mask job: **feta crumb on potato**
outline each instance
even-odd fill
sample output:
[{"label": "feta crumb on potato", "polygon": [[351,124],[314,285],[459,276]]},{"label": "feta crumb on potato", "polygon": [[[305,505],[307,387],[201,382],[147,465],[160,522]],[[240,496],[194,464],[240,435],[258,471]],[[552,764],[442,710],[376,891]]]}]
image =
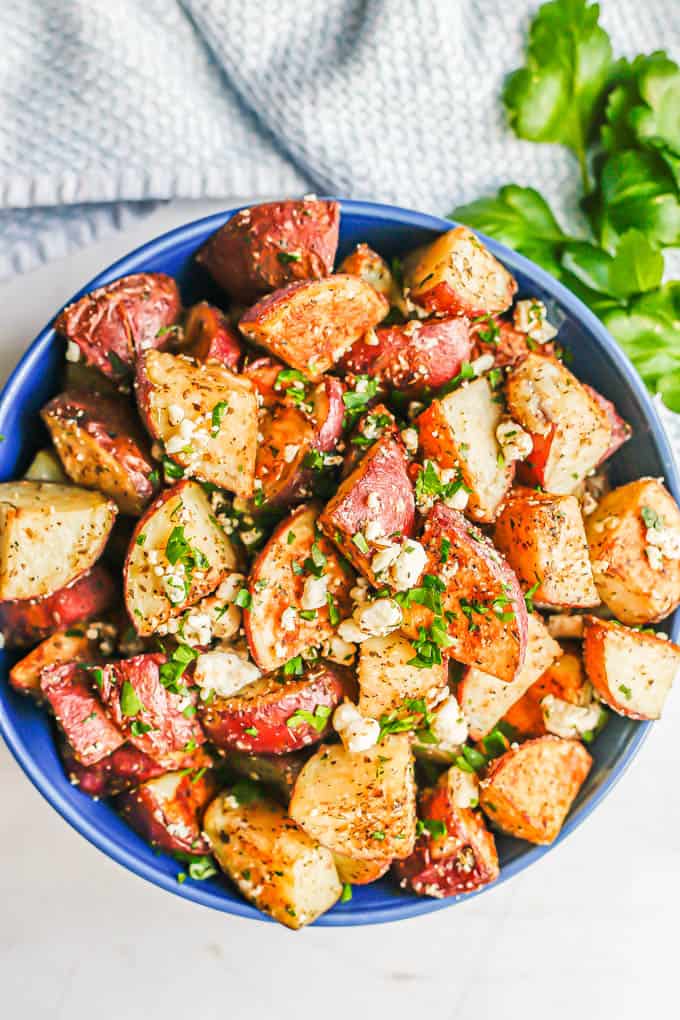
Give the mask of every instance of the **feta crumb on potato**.
[{"label": "feta crumb on potato", "polygon": [[328,577],[324,575],[320,577],[308,577],[305,581],[301,602],[301,606],[304,611],[309,611],[319,609],[326,605]]},{"label": "feta crumb on potato", "polygon": [[547,311],[544,303],[534,298],[517,301],[513,313],[513,322],[515,329],[530,336],[536,343],[545,344],[557,335],[557,330],[547,319]]},{"label": "feta crumb on potato", "polygon": [[450,695],[438,708],[435,712],[431,728],[439,744],[445,749],[455,749],[466,742],[468,735],[468,725],[458,701],[454,696]]},{"label": "feta crumb on potato", "polygon": [[587,706],[581,706],[570,703],[558,698],[552,694],[548,694],[542,699],[540,704],[545,726],[549,733],[567,739],[582,737],[585,733],[593,731],[599,723],[602,710],[599,702],[593,699]]},{"label": "feta crumb on potato", "polygon": [[229,697],[256,680],[261,676],[261,672],[252,662],[245,660],[234,651],[224,650],[207,652],[197,657],[194,677],[194,682],[204,691],[214,691],[218,696]]},{"label": "feta crumb on potato", "polygon": [[81,353],[78,344],[72,340],[68,340],[67,343],[65,357],[68,362],[77,363],[80,359]]},{"label": "feta crumb on potato", "polygon": [[496,429],[496,436],[506,462],[520,461],[530,455],[533,449],[533,441],[531,435],[527,432],[517,423],[509,418],[500,422]]},{"label": "feta crumb on potato", "polygon": [[380,731],[380,725],[376,719],[362,717],[355,705],[348,701],[344,701],[334,712],[332,721],[335,729],[340,736],[347,750],[353,753],[364,751],[374,746],[377,742]]}]

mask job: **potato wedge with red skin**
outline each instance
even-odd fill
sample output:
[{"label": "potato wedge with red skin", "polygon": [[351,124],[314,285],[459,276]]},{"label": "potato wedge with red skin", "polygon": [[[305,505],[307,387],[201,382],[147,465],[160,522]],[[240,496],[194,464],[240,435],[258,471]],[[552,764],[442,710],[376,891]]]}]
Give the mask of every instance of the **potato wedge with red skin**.
[{"label": "potato wedge with red skin", "polygon": [[[301,676],[288,677],[278,672],[266,674],[247,685],[230,697],[215,696],[209,703],[199,703],[200,720],[206,735],[217,747],[257,753],[278,754],[299,750],[321,740],[330,731],[332,712],[343,699],[354,691],[351,674],[346,668],[324,660],[318,660],[307,667]],[[316,718],[314,724],[308,716]]]},{"label": "potato wedge with red skin", "polygon": [[89,293],[64,309],[55,321],[55,330],[78,346],[86,362],[111,379],[120,380],[131,372],[137,355],[146,348],[164,346],[168,337],[161,331],[176,322],[181,310],[181,301],[176,281],[163,273],[141,273],[124,277]]},{"label": "potato wedge with red skin", "polygon": [[100,493],[70,485],[34,481],[0,482],[0,600],[24,600],[41,598],[52,595],[86,573],[97,561],[105,546],[116,517],[117,509],[114,503]]},{"label": "potato wedge with red skin", "polygon": [[584,388],[606,414],[611,428],[611,440],[610,445],[596,466],[598,467],[612,456],[626,442],[631,438],[632,428],[619,414],[614,403],[606,398],[592,387],[583,382]]},{"label": "potato wedge with red skin", "polygon": [[532,436],[533,450],[521,467],[520,478],[526,485],[540,484],[546,491],[558,494],[568,494],[599,464],[611,446],[612,430],[608,414],[572,373],[558,359],[531,352],[509,375],[506,381],[506,395],[509,414]]},{"label": "potato wedge with red skin", "polygon": [[39,700],[43,697],[40,685],[40,675],[44,668],[72,662],[90,662],[103,661],[113,650],[116,631],[110,624],[98,623],[89,623],[82,627],[57,632],[46,638],[25,656],[13,665],[9,672],[8,679],[12,688],[20,693],[28,694]]},{"label": "potato wedge with red skin", "polygon": [[107,570],[101,564],[97,564],[87,572],[65,587],[44,598],[13,600],[0,602],[0,630],[7,648],[18,648],[36,644],[55,632],[69,629],[72,625],[102,614],[112,606],[118,594],[116,585]]},{"label": "potato wedge with red skin", "polygon": [[259,297],[293,282],[324,277],[331,273],[338,242],[340,212],[338,203],[324,200],[305,199],[262,204],[238,211],[207,240],[197,255],[197,260],[236,303],[248,304]]},{"label": "potato wedge with red skin", "polygon": [[386,299],[360,278],[342,274],[335,274],[324,279],[291,284],[264,297],[244,314],[239,323],[239,330],[252,342],[268,349],[273,354],[314,381],[318,381],[367,330],[372,329],[389,311]]},{"label": "potato wedge with red skin", "polygon": [[309,756],[309,751],[301,750],[284,754],[268,754],[245,752],[230,748],[225,760],[229,768],[255,782],[262,783],[275,793],[285,805],[289,802],[296,779]]},{"label": "potato wedge with red skin", "polygon": [[453,314],[460,313],[471,316],[502,313],[509,307],[517,288],[516,281],[500,262],[488,251],[474,233],[466,227],[460,226],[439,236],[435,241],[411,253],[404,261],[404,283],[406,292],[411,301],[428,311],[439,314]]},{"label": "potato wedge with red skin", "polygon": [[255,488],[259,498],[256,507],[289,506],[308,498],[311,493],[312,472],[307,463],[308,456],[314,447],[315,431],[307,416],[294,407],[278,404],[270,411],[265,411],[261,418],[255,472]]},{"label": "potato wedge with red skin", "polygon": [[431,389],[438,389],[459,374],[464,361],[470,360],[471,345],[468,320],[463,315],[424,321],[411,320],[405,324],[379,328],[366,334],[344,356],[339,367],[346,372],[366,374],[382,383],[415,397]]},{"label": "potato wedge with red skin", "polygon": [[43,697],[49,704],[57,722],[78,761],[85,766],[93,765],[113,752],[125,742],[125,736],[119,727],[108,717],[100,700],[96,695],[90,682],[91,674],[76,663],[66,663],[45,668],[41,673],[40,681]]},{"label": "potato wedge with red skin", "polygon": [[186,675],[179,682],[186,692],[181,694],[174,693],[161,683],[160,667],[166,663],[166,656],[159,653],[146,653],[110,664],[103,669],[100,693],[110,717],[131,744],[157,760],[170,753],[182,751],[188,745],[201,745],[206,739],[195,715],[196,693],[187,686]]},{"label": "potato wedge with red skin", "polygon": [[258,357],[244,364],[241,374],[251,382],[258,396],[258,403],[263,407],[269,409],[281,401],[283,397],[283,390],[277,386],[277,380],[280,372],[287,368],[282,361],[268,357]]},{"label": "potato wedge with red skin", "polygon": [[68,742],[62,738],[59,742],[59,752],[65,773],[70,783],[95,799],[116,795],[145,781],[164,774],[166,768],[135,747],[125,744],[92,765],[84,766],[76,759]]},{"label": "potato wedge with red skin", "polygon": [[[160,624],[180,615],[188,608],[212,593],[237,566],[237,557],[233,546],[215,518],[208,498],[202,487],[194,481],[186,480],[164,490],[139,521],[133,533],[123,571],[126,608],[131,621],[140,636],[145,637],[155,632]],[[170,600],[170,593],[181,596],[181,589],[167,588],[166,577],[173,577],[178,563],[170,562],[168,550],[173,557],[183,549],[196,565],[179,576],[185,586],[184,597],[176,602]],[[175,550],[170,543],[172,536],[182,539]],[[166,571],[166,575],[158,576],[155,569],[159,565]]]},{"label": "potato wedge with red skin", "polygon": [[613,622],[587,616],[584,623],[583,655],[587,675],[600,698],[620,715],[637,720],[659,719],[665,700],[676,677],[680,671],[680,646],[649,633],[633,630]]},{"label": "potato wedge with red skin", "polygon": [[369,448],[350,475],[345,478],[319,517],[319,526],[358,570],[376,583],[371,567],[371,547],[366,555],[353,538],[361,533],[366,543],[365,533],[367,524],[379,525],[381,536],[413,537],[415,525],[415,498],[408,472],[408,460],[402,443],[387,432]]},{"label": "potato wedge with red skin", "polygon": [[[244,497],[252,496],[257,452],[258,412],[256,395],[252,383],[244,377],[235,375],[215,361],[199,365],[186,356],[152,350],[146,352],[138,359],[135,387],[138,406],[145,424],[154,438],[164,444],[167,455],[190,475]],[[177,444],[182,442],[184,423],[190,423],[191,435],[178,449]],[[177,408],[183,418],[177,425],[173,423],[170,408]]]},{"label": "potato wedge with red skin", "polygon": [[552,608],[586,608],[600,605],[600,599],[594,583],[584,525],[578,500],[573,495],[556,495],[518,487],[512,491],[495,523],[493,539],[496,546],[505,556],[523,586],[533,591],[532,599],[537,606]]},{"label": "potato wedge with red skin", "polygon": [[201,830],[203,812],[217,792],[217,782],[212,771],[189,773],[183,772],[170,772],[144,782],[134,789],[121,793],[117,799],[117,806],[123,818],[152,846],[168,852],[176,851],[199,856],[210,852],[210,847]]},{"label": "potato wedge with red skin", "polygon": [[[471,361],[484,354],[492,354],[495,368],[513,367],[525,359],[530,352],[528,335],[517,330],[511,322],[500,316],[481,315],[473,317],[470,323],[470,333],[472,344]],[[546,354],[554,354],[554,344],[543,344],[540,349]]]},{"label": "potato wedge with red skin", "polygon": [[572,804],[591,768],[592,758],[581,742],[547,735],[526,742],[493,760],[480,787],[480,806],[492,823],[504,833],[540,845],[549,845],[557,838]]},{"label": "potato wedge with red skin", "polygon": [[379,403],[374,405],[358,421],[349,438],[343,460],[342,475],[343,480],[350,475],[369,448],[384,434],[392,436],[395,440],[400,441],[399,432],[394,415],[385,404]]},{"label": "potato wedge with red skin", "polygon": [[244,351],[238,332],[230,323],[221,310],[205,301],[201,301],[188,309],[184,323],[184,341],[181,351],[199,362],[217,361],[231,371],[238,372]]},{"label": "potato wedge with red skin", "polygon": [[480,811],[458,807],[449,782],[449,771],[442,775],[434,788],[424,790],[419,797],[419,814],[422,819],[442,823],[445,827],[445,835],[435,836],[426,831],[418,837],[412,854],[404,860],[395,863],[394,870],[401,887],[417,894],[440,898],[459,895],[477,890],[496,880],[500,872],[498,857],[493,835],[489,832]]},{"label": "potato wedge with red skin", "polygon": [[389,871],[391,864],[391,859],[358,860],[338,852],[333,852],[333,858],[339,879],[343,884],[360,885],[369,884],[381,878]]},{"label": "potato wedge with red skin", "polygon": [[[437,502],[429,514],[421,540],[429,558],[422,574],[436,576],[446,585],[440,597],[444,614],[453,614],[448,621],[448,632],[451,642],[446,654],[462,663],[483,669],[506,683],[511,682],[524,664],[528,639],[528,617],[523,595],[513,571],[484,535],[458,511]],[[404,630],[410,638],[416,638],[421,627],[430,628],[434,618],[433,612],[425,606],[413,602],[404,608]],[[442,562],[442,540],[449,542],[446,560]]]},{"label": "potato wedge with red skin", "polygon": [[[248,583],[251,602],[244,610],[243,623],[252,657],[260,669],[268,672],[278,668],[290,659],[325,641],[334,633],[337,623],[330,623],[330,606],[318,608],[314,619],[306,620],[297,613],[294,620],[284,628],[282,621],[283,614],[289,607],[300,608],[307,579],[312,576],[304,564],[312,555],[312,547],[316,546],[315,552],[327,578],[327,593],[333,598],[338,620],[350,614],[351,606],[349,594],[355,580],[354,572],[338,554],[333,544],[315,530],[319,507],[311,505],[301,507],[279,525],[253,564]],[[294,566],[303,571],[296,574]]]},{"label": "potato wedge with red skin", "polygon": [[406,312],[405,300],[390,268],[385,260],[365,243],[359,243],[352,252],[343,259],[338,268],[337,272],[358,276],[387,298],[391,306],[395,306],[401,311]]},{"label": "potato wedge with red skin", "polygon": [[590,686],[586,679],[581,656],[568,648],[545,671],[537,681],[530,686],[523,696],[510,707],[503,717],[505,722],[511,726],[517,739],[522,740],[543,735],[547,732],[540,702],[549,694],[567,703],[582,706],[587,704],[591,697]]},{"label": "potato wedge with red skin", "polygon": [[586,518],[585,526],[594,578],[600,597],[616,617],[625,624],[636,625],[659,621],[666,618],[680,603],[680,560],[663,555],[663,548],[657,546],[661,559],[660,564],[652,561],[649,550],[655,542],[664,541],[664,531],[676,544],[680,535],[680,509],[671,495],[658,479],[643,477],[612,490],[601,498],[595,510]]},{"label": "potato wedge with red skin", "polygon": [[130,407],[121,399],[109,398],[97,394],[67,391],[52,399],[40,412],[68,476],[75,484],[102,492],[113,499],[122,513],[138,516],[152,498],[158,486],[151,478],[156,466],[151,456],[148,442]]},{"label": "potato wedge with red skin", "polygon": [[334,376],[326,376],[314,389],[311,396],[312,404],[312,410],[311,417],[315,427],[314,448],[322,452],[331,452],[336,448],[343,434],[343,422],[345,411],[343,396],[345,388],[342,382]]},{"label": "potato wedge with red skin", "polygon": [[425,458],[429,458],[441,469],[457,470],[461,480],[469,491],[466,513],[479,523],[489,523],[494,520],[514,478],[515,465],[504,458],[496,433],[503,416],[503,409],[487,379],[483,376],[463,385],[433,402],[417,419],[421,449]]}]

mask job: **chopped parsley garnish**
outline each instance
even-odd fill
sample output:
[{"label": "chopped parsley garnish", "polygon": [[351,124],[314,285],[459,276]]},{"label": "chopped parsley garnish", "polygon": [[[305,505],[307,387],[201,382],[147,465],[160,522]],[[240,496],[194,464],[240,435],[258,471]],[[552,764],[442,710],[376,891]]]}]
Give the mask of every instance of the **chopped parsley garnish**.
[{"label": "chopped parsley garnish", "polygon": [[312,545],[309,557],[305,559],[303,565],[306,571],[316,577],[321,577],[327,565],[327,557],[316,540]]},{"label": "chopped parsley garnish", "polygon": [[294,252],[279,251],[277,254],[277,258],[280,263],[284,265],[301,261],[301,254]]},{"label": "chopped parsley garnish", "polygon": [[400,707],[390,713],[382,715],[379,721],[380,729],[378,737],[378,743],[387,735],[408,732],[415,732],[418,739],[423,743],[433,743],[437,741],[432,733],[431,727],[435,717],[428,709],[425,699],[406,699]]},{"label": "chopped parsley garnish", "polygon": [[500,328],[492,315],[487,313],[479,316],[471,320],[471,325],[479,325],[484,324],[486,328],[479,328],[476,333],[482,342],[493,344],[497,344],[500,336]]},{"label": "chopped parsley garnish", "polygon": [[117,375],[125,375],[128,371],[128,367],[124,361],[113,351],[108,351],[107,356],[113,372]]},{"label": "chopped parsley garnish", "polygon": [[433,838],[442,838],[446,836],[448,832],[445,822],[437,819],[418,819],[416,827],[416,835],[422,835],[426,833]]},{"label": "chopped parsley garnish", "polygon": [[540,586],[542,580],[538,579],[524,595],[524,599],[527,611],[533,614],[535,606],[534,606],[533,597]]},{"label": "chopped parsley garnish", "polygon": [[193,880],[200,881],[205,880],[218,874],[218,870],[213,859],[210,855],[205,855],[197,856],[177,851],[172,855],[182,863],[188,864],[187,870],[189,875]]},{"label": "chopped parsley garnish", "polygon": [[626,699],[629,700],[632,698],[632,692],[630,688],[626,685],[620,684],[619,689]]},{"label": "chopped parsley garnish", "polygon": [[486,767],[487,761],[486,757],[474,748],[464,745],[461,750],[461,755],[456,758],[454,764],[463,771],[470,772],[480,772]]},{"label": "chopped parsley garnish", "polygon": [[328,614],[329,622],[333,627],[340,623],[340,613],[337,608],[334,597],[331,593],[327,593],[326,600],[328,608]]},{"label": "chopped parsley garnish", "polygon": [[80,629],[76,628],[71,628],[65,632],[65,636],[70,637],[84,637],[84,631]]},{"label": "chopped parsley garnish", "polygon": [[167,457],[163,457],[162,465],[165,474],[167,478],[174,480],[180,479],[184,477],[184,469]]},{"label": "chopped parsley garnish", "polygon": [[258,736],[259,732],[255,726],[250,726],[244,729],[244,733],[254,737]]},{"label": "chopped parsley garnish", "polygon": [[294,532],[293,531],[289,531],[287,535],[287,544],[290,545],[294,543],[296,537]]},{"label": "chopped parsley garnish", "polygon": [[660,530],[663,528],[665,521],[653,508],[646,506],[641,507],[641,515],[647,528],[656,530]]},{"label": "chopped parsley garnish", "polygon": [[185,568],[180,583],[184,586],[185,597],[189,595],[194,569],[204,570],[209,568],[209,561],[202,551],[190,544],[186,538],[183,524],[174,527],[168,539],[165,550],[165,554],[170,564],[174,566],[181,563]]},{"label": "chopped parsley garnish", "polygon": [[168,662],[161,665],[159,671],[160,683],[171,693],[182,696],[187,695],[187,688],[180,682],[187,665],[192,661],[197,658],[198,654],[191,646],[184,644],[179,644],[174,650]]},{"label": "chopped parsley garnish", "polygon": [[259,784],[247,778],[244,778],[237,781],[230,789],[231,795],[242,805],[247,805],[261,799],[262,793]]},{"label": "chopped parsley garnish", "polygon": [[250,608],[252,604],[252,597],[246,588],[240,588],[234,599],[234,604],[241,608]]},{"label": "chopped parsley garnish", "polygon": [[302,657],[301,655],[297,655],[286,662],[283,667],[283,672],[285,676],[302,675],[304,670]]},{"label": "chopped parsley garnish", "polygon": [[474,379],[476,376],[475,371],[470,362],[464,361],[462,365],[459,373],[455,376],[438,391],[438,397],[444,396],[458,388],[461,382],[470,379]]},{"label": "chopped parsley garnish", "polygon": [[365,537],[361,531],[352,536],[352,541],[363,555],[368,555],[369,551],[369,547]]},{"label": "chopped parsley garnish", "polygon": [[416,500],[420,502],[429,497],[445,500],[451,497],[461,490],[467,493],[472,491],[465,483],[459,470],[455,479],[446,483],[442,482],[438,471],[434,463],[430,460],[426,460],[416,479],[415,488]]},{"label": "chopped parsley garnish", "polygon": [[133,736],[139,737],[151,731],[152,729],[151,725],[137,719],[134,719],[130,726],[130,731]]},{"label": "chopped parsley garnish", "polygon": [[317,611],[314,609],[310,610],[299,610],[298,615],[300,618],[306,621],[311,621],[316,619],[317,615]]},{"label": "chopped parsley garnish", "polygon": [[332,710],[330,706],[321,705],[317,705],[313,713],[303,709],[298,709],[287,719],[286,724],[290,729],[294,729],[302,725],[306,724],[314,728],[317,733],[322,733],[326,726]]},{"label": "chopped parsley garnish", "polygon": [[136,545],[141,547],[142,546],[143,546],[145,542],[147,537],[145,533],[141,533],[137,538],[136,541]]},{"label": "chopped parsley garnish", "polygon": [[442,616],[436,616],[429,628],[420,626],[418,630],[418,637],[413,643],[417,655],[408,662],[418,668],[429,668],[434,665],[438,665],[442,663],[441,649],[449,646],[452,642],[447,629],[445,621]]},{"label": "chopped parsley garnish", "polygon": [[342,889],[342,893],[340,899],[340,903],[345,903],[351,901],[352,897],[352,886],[348,883],[344,883]]},{"label": "chopped parsley garnish", "polygon": [[440,561],[443,563],[447,563],[449,558],[451,543],[450,539],[446,538],[442,538],[440,549]]},{"label": "chopped parsley garnish", "polygon": [[213,408],[211,416],[211,427],[210,434],[212,438],[215,438],[219,433],[224,415],[228,409],[228,401],[222,400],[217,403]]},{"label": "chopped parsley garnish", "polygon": [[376,396],[378,389],[378,381],[366,375],[357,375],[355,383],[355,389],[346,391],[343,395],[343,401],[345,408],[345,413],[342,425],[346,428],[351,426],[365,410],[372,399]]},{"label": "chopped parsley garnish", "polygon": [[385,838],[385,833],[381,830],[376,830],[371,834],[371,838],[380,841],[384,841],[386,837]]},{"label": "chopped parsley garnish", "polygon": [[122,715],[128,717],[136,716],[144,707],[130,681],[125,681],[122,686],[120,698],[120,707]]}]

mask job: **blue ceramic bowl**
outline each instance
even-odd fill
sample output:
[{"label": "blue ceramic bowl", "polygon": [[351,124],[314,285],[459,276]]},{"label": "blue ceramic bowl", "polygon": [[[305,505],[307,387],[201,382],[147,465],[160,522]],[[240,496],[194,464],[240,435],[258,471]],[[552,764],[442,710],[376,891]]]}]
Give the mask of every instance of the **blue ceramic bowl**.
[{"label": "blue ceramic bowl", "polygon": [[[180,868],[170,856],[157,855],[116,814],[108,804],[94,802],[67,782],[57,755],[48,717],[2,682],[0,686],[0,728],[12,753],[33,783],[66,821],[105,853],[131,871],[184,898],[231,914],[260,919],[264,917],[220,879],[179,884],[175,878]],[[573,353],[573,371],[610,399],[633,428],[633,438],[613,457],[612,474],[615,485],[644,475],[663,476],[675,499],[680,501],[680,483],[659,418],[636,371],[597,319],[578,299],[535,264],[486,238],[489,247],[518,279],[520,296],[537,296],[548,305],[550,321],[561,324],[560,341]],[[0,397],[0,432],[7,438],[0,446],[0,478],[7,481],[22,473],[38,446],[45,443],[37,415],[42,405],[58,390],[64,346],[49,325],[41,332],[12,375]],[[202,243],[237,210],[229,210],[176,229],[134,251],[91,280],[75,297],[133,272],[164,272],[178,278],[186,304],[205,296],[205,283],[193,265],[192,255]],[[343,200],[340,234],[340,256],[363,240],[387,257],[402,254],[452,227],[448,221],[399,208]],[[594,766],[559,837],[560,842],[583,821],[622,775],[649,731],[650,723],[638,723],[614,716],[593,747]],[[456,900],[439,901],[402,894],[388,878],[372,885],[355,888],[351,903],[336,906],[316,923],[322,926],[341,926],[392,921],[442,909]],[[548,850],[500,836],[501,882],[539,859]],[[680,615],[668,621],[670,634],[677,640],[680,632]],[[2,652],[0,663],[4,681],[11,658]]]}]

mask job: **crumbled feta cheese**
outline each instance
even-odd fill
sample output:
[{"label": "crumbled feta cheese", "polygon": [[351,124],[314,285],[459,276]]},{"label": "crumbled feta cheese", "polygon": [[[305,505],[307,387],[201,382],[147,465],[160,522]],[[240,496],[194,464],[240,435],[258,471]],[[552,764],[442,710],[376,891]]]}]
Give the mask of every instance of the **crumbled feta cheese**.
[{"label": "crumbled feta cheese", "polygon": [[182,603],[186,597],[186,590],[184,580],[181,574],[177,573],[173,573],[164,578],[164,586],[166,594],[170,602],[174,605]]},{"label": "crumbled feta cheese", "polygon": [[5,645],[5,641],[6,641],[4,633],[0,632],[0,649],[4,649]]},{"label": "crumbled feta cheese", "polygon": [[356,645],[344,640],[336,633],[325,643],[322,652],[323,656],[333,662],[340,664],[348,664],[353,660],[356,654]]},{"label": "crumbled feta cheese", "polygon": [[408,452],[415,455],[417,453],[419,445],[419,436],[418,432],[415,428],[409,427],[402,430],[401,435],[402,440]]},{"label": "crumbled feta cheese", "polygon": [[184,410],[179,404],[170,404],[167,410],[169,422],[173,426],[177,426],[184,420],[185,414]]},{"label": "crumbled feta cheese", "polygon": [[341,738],[347,750],[352,753],[362,752],[374,746],[377,742],[380,731],[380,725],[377,720],[369,718],[362,718],[351,723],[342,731]]},{"label": "crumbled feta cheese", "polygon": [[283,454],[283,458],[286,463],[292,463],[297,455],[299,450],[299,444],[288,444],[284,447]]},{"label": "crumbled feta cheese", "polygon": [[368,346],[379,346],[379,339],[374,329],[369,329],[364,337],[364,343]]},{"label": "crumbled feta cheese", "polygon": [[349,592],[350,597],[354,603],[362,603],[366,601],[368,597],[368,588],[366,580],[363,577],[359,577],[355,586]]},{"label": "crumbled feta cheese", "polygon": [[443,500],[446,506],[461,511],[465,509],[469,500],[470,493],[461,487]]},{"label": "crumbled feta cheese", "polygon": [[297,626],[297,611],[294,607],[288,606],[283,612],[281,616],[281,626],[284,631],[294,631]]},{"label": "crumbled feta cheese", "polygon": [[557,330],[547,321],[547,311],[544,303],[537,299],[527,299],[516,302],[513,312],[513,322],[515,329],[530,336],[535,341],[542,344],[554,338],[557,334]]},{"label": "crumbled feta cheese", "polygon": [[517,423],[511,420],[504,420],[499,423],[496,429],[496,436],[504,457],[507,462],[521,461],[530,455],[533,449],[533,441],[531,435],[527,432]]},{"label": "crumbled feta cheese", "polygon": [[398,555],[392,564],[390,570],[391,580],[398,591],[404,591],[415,586],[427,563],[427,554],[421,543],[412,539],[408,539],[402,545]]},{"label": "crumbled feta cheese", "polygon": [[233,604],[226,606],[213,597],[211,598],[209,607],[213,616],[212,625],[213,637],[221,641],[227,641],[235,637],[240,628],[242,618],[240,608]]},{"label": "crumbled feta cheese", "polygon": [[493,368],[495,361],[494,356],[490,353],[486,353],[481,355],[471,363],[471,367],[477,377]]},{"label": "crumbled feta cheese", "polygon": [[189,613],[184,623],[183,630],[183,637],[186,643],[190,645],[209,645],[212,639],[212,620],[209,614],[202,612]]},{"label": "crumbled feta cheese", "polygon": [[600,720],[601,710],[600,703],[593,699],[587,706],[574,705],[556,697],[549,693],[541,701],[540,705],[546,729],[552,734],[566,739],[582,737],[586,733],[596,728]]},{"label": "crumbled feta cheese", "polygon": [[380,575],[390,567],[400,555],[401,551],[401,546],[397,543],[392,543],[376,553],[371,560],[371,569],[375,575]]},{"label": "crumbled feta cheese", "polygon": [[196,429],[196,424],[190,419],[184,417],[179,424],[179,435],[187,442],[192,438]]},{"label": "crumbled feta cheese", "polygon": [[240,531],[240,535],[241,541],[247,546],[255,545],[262,538],[263,534],[262,530],[256,526],[247,530]]},{"label": "crumbled feta cheese", "polygon": [[479,800],[479,780],[476,772],[468,772],[454,766],[448,771],[448,787],[451,800],[454,806],[460,809],[468,809],[477,807]]},{"label": "crumbled feta cheese", "polygon": [[367,542],[372,543],[378,543],[384,536],[384,530],[383,525],[378,521],[372,520],[367,522],[364,531],[364,535]]},{"label": "crumbled feta cheese", "polygon": [[305,581],[301,602],[301,608],[306,611],[318,609],[326,605],[328,577],[325,575],[321,577],[308,577]]},{"label": "crumbled feta cheese", "polygon": [[465,743],[468,735],[468,726],[457,699],[452,695],[448,696],[435,712],[431,728],[440,745],[447,749],[453,749]]},{"label": "crumbled feta cheese", "polygon": [[646,541],[648,546],[653,546],[658,548],[664,558],[674,560],[680,560],[680,533],[674,528],[662,525],[661,527],[652,527],[647,529],[646,534]]},{"label": "crumbled feta cheese", "polygon": [[80,359],[81,354],[79,346],[72,340],[68,340],[67,343],[65,357],[68,362],[77,363]]},{"label": "crumbled feta cheese", "polygon": [[178,434],[171,435],[166,443],[166,452],[170,455],[180,453],[187,445],[187,441]]},{"label": "crumbled feta cheese", "polygon": [[233,651],[212,651],[197,656],[194,677],[194,682],[205,691],[214,690],[218,696],[228,697],[240,690],[246,685],[255,681],[261,676],[260,670],[251,662],[245,660]]},{"label": "crumbled feta cheese", "polygon": [[408,414],[409,420],[413,420],[418,417],[420,413],[424,410],[425,405],[421,402],[417,401],[411,401],[408,406]]},{"label": "crumbled feta cheese", "polygon": [[332,724],[337,733],[341,733],[347,726],[362,718],[357,708],[352,702],[345,700],[335,710],[332,719]]},{"label": "crumbled feta cheese", "polygon": [[377,492],[371,492],[367,499],[367,506],[369,510],[375,511],[379,511],[381,508],[381,504],[380,497]]},{"label": "crumbled feta cheese", "polygon": [[337,629],[337,634],[341,639],[349,644],[355,645],[361,643],[366,640],[371,636],[363,631],[359,626],[352,618],[342,620]]},{"label": "crumbled feta cheese", "polygon": [[354,617],[355,621],[361,630],[368,636],[385,636],[399,627],[403,619],[402,609],[397,602],[389,598],[381,598],[367,604],[355,610]]}]

